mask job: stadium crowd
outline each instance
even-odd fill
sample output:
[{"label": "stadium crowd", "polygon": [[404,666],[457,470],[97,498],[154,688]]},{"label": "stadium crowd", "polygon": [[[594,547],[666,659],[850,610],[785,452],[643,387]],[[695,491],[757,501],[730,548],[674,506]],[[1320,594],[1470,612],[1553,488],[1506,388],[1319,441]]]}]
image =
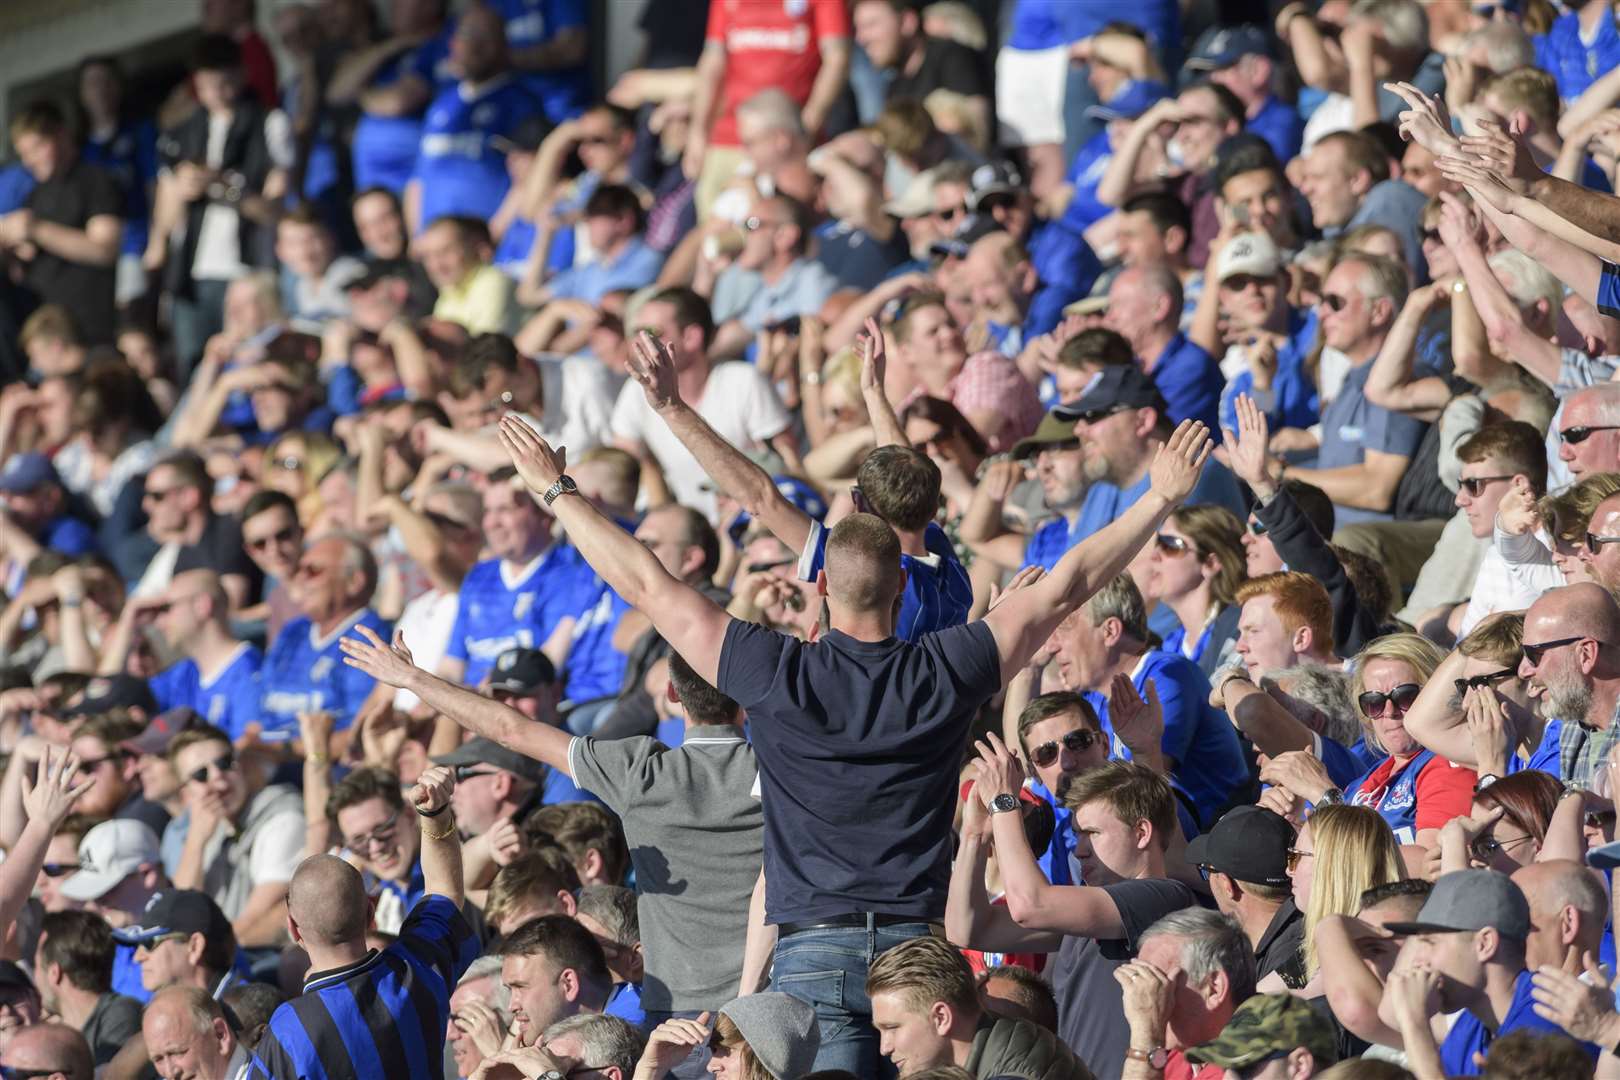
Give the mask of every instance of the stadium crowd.
[{"label": "stadium crowd", "polygon": [[1620,757],[1620,25],[1610,0],[643,0],[635,68],[602,85],[605,7],[578,0],[201,0],[185,78],[139,108],[118,57],[85,57],[72,95],[14,103],[0,215],[0,1078],[272,1080],[807,1080],[1203,1080],[1620,1078],[1614,932]]}]

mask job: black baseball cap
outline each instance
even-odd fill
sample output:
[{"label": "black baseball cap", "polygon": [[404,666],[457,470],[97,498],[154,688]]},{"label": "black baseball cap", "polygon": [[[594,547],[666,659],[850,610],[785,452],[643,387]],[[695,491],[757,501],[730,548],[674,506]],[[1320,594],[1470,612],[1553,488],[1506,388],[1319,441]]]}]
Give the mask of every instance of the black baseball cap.
[{"label": "black baseball cap", "polygon": [[466,742],[452,752],[432,757],[432,762],[439,765],[454,767],[466,767],[486,765],[509,772],[523,779],[538,783],[544,780],[547,770],[541,762],[503,746],[486,737],[477,737]]},{"label": "black baseball cap", "polygon": [[1120,408],[1135,408],[1152,407],[1164,414],[1167,410],[1166,402],[1152,379],[1133,364],[1116,364],[1107,366],[1096,375],[1079,398],[1057,405],[1051,413],[1059,419],[1071,422],[1079,420],[1084,414]]},{"label": "black baseball cap", "polygon": [[63,711],[63,718],[98,715],[120,708],[139,708],[150,714],[157,711],[156,700],[146,680],[129,674],[93,678],[87,686],[79,703]]},{"label": "black baseball cap", "polygon": [[205,893],[186,889],[172,889],[157,894],[149,901],[138,925],[114,931],[113,936],[120,944],[136,946],[150,943],[163,935],[200,933],[212,940],[226,939],[234,933],[231,924],[215,901]]},{"label": "black baseball cap", "polygon": [[1240,805],[1227,812],[1211,829],[1189,841],[1185,857],[1193,866],[1205,866],[1242,882],[1274,886],[1286,886],[1291,881],[1287,869],[1287,853],[1295,838],[1294,830],[1287,820],[1269,809],[1253,805]]},{"label": "black baseball cap", "polygon": [[0,960],[0,992],[15,990],[20,990],[32,992],[36,990],[35,985],[25,970],[14,961],[6,960]]},{"label": "black baseball cap", "polygon": [[507,650],[498,656],[488,676],[487,686],[491,689],[520,694],[530,694],[555,683],[557,677],[554,665],[544,653],[537,649],[520,647]]}]

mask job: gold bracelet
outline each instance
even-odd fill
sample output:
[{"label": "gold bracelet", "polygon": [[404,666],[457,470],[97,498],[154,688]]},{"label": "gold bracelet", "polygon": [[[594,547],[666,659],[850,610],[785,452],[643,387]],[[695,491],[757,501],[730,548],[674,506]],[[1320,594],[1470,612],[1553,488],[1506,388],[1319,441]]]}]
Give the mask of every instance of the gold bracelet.
[{"label": "gold bracelet", "polygon": [[437,841],[445,839],[455,833],[457,826],[453,815],[447,815],[443,830],[439,832],[429,831],[427,819],[423,821],[421,833],[424,839]]}]

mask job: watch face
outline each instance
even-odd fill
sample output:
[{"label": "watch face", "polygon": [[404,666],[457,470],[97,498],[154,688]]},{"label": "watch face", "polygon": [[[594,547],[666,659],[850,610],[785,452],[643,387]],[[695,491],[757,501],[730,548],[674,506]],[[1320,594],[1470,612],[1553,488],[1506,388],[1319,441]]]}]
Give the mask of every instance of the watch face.
[{"label": "watch face", "polygon": [[992,811],[997,812],[1009,812],[1018,809],[1018,799],[1010,794],[1003,793],[996,796],[992,801]]}]

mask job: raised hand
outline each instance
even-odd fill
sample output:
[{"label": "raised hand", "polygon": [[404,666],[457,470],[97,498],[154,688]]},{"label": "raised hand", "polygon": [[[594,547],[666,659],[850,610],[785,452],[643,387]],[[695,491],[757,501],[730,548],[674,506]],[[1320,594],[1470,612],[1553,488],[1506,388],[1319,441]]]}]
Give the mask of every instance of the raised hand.
[{"label": "raised hand", "polygon": [[297,719],[300,735],[308,759],[327,758],[331,737],[335,723],[335,716],[326,710],[308,712],[298,712]]},{"label": "raised hand", "polygon": [[1545,175],[1538,165],[1522,133],[1507,129],[1493,119],[1482,118],[1476,122],[1480,134],[1463,136],[1459,141],[1463,156],[1472,156],[1503,176],[1513,190],[1522,194],[1529,184]]},{"label": "raised hand", "polygon": [[471,1038],[482,1055],[487,1058],[500,1053],[505,1034],[499,1017],[488,1004],[477,1000],[469,1000],[452,1015],[452,1023]]},{"label": "raised hand", "polygon": [[1483,224],[1474,212],[1452,193],[1443,191],[1440,196],[1443,204],[1439,226],[1442,241],[1448,247],[1455,249],[1474,249],[1483,247],[1485,238]]},{"label": "raised hand", "polygon": [[629,361],[631,374],[642,387],[648,404],[655,411],[659,411],[680,403],[675,361],[669,344],[658,340],[650,331],[642,330],[632,339]]},{"label": "raised hand", "polygon": [[1523,535],[1534,531],[1541,526],[1541,516],[1537,507],[1537,501],[1528,484],[1528,480],[1522,477],[1515,477],[1509,490],[1503,497],[1498,507],[1497,524],[1505,533],[1512,535]]},{"label": "raised hand", "polygon": [[508,815],[498,820],[489,832],[489,845],[492,858],[496,865],[504,867],[521,855],[527,846],[522,832]]},{"label": "raised hand", "polygon": [[409,802],[418,813],[430,816],[449,805],[455,785],[455,773],[452,768],[444,766],[434,766],[423,772],[410,794]]},{"label": "raised hand", "polygon": [[1513,741],[1511,729],[1499,699],[1491,687],[1472,687],[1466,691],[1464,699],[1464,714],[1474,750],[1476,763],[1481,773],[1489,772],[1499,775],[1506,771]]},{"label": "raised hand", "polygon": [[1009,495],[1014,486],[1026,476],[1026,468],[1024,462],[1014,458],[1008,457],[991,461],[985,470],[982,481],[987,495],[997,502],[1003,502]]},{"label": "raised hand", "polygon": [[651,1033],[635,1071],[637,1080],[647,1077],[660,1077],[682,1061],[696,1047],[706,1043],[710,1035],[710,1012],[703,1012],[695,1019],[673,1018],[662,1023]]},{"label": "raised hand", "polygon": [[1156,1046],[1162,1044],[1180,975],[1174,980],[1151,963],[1137,959],[1116,968],[1114,973],[1123,990],[1123,1008],[1134,1040],[1140,1038]]},{"label": "raised hand", "polygon": [[886,370],[886,354],[884,336],[876,318],[867,318],[864,324],[864,332],[858,337],[858,349],[862,360],[861,383],[863,393],[884,393]]},{"label": "raised hand", "polygon": [[25,769],[21,774],[23,802],[26,820],[42,822],[54,833],[71,811],[74,802],[94,785],[94,776],[87,776],[81,782],[78,778],[79,758],[70,751],[47,747],[40,763],[37,780],[31,782]]},{"label": "raised hand", "polygon": [[1145,701],[1128,675],[1115,674],[1109,692],[1109,716],[1114,732],[1125,745],[1135,751],[1139,748],[1158,750],[1162,741],[1164,729],[1163,711],[1155,685],[1151,679],[1147,681]]},{"label": "raised hand", "polygon": [[990,733],[976,745],[980,755],[973,763],[975,778],[975,792],[987,810],[998,795],[1005,794],[1016,795],[1022,787],[1024,779],[1024,770],[1022,762],[1018,755],[1011,752],[996,734]]},{"label": "raised hand", "polygon": [[411,653],[405,644],[402,631],[396,630],[391,644],[386,642],[369,627],[360,624],[355,629],[365,640],[346,637],[340,640],[340,647],[344,654],[345,663],[363,671],[379,681],[397,688],[403,688],[411,677],[420,670],[414,664]]},{"label": "raised hand", "polygon": [[1607,978],[1591,954],[1587,952],[1584,961],[1588,982],[1584,982],[1573,972],[1549,965],[1543,965],[1533,974],[1532,995],[1536,1015],[1559,1026],[1577,1039],[1599,1042],[1602,1046],[1612,1046],[1616,1039],[1616,1029],[1620,1024],[1620,1014],[1616,1013],[1615,994],[1609,987]]},{"label": "raised hand", "polygon": [[1456,150],[1457,140],[1452,131],[1451,119],[1445,104],[1439,97],[1428,95],[1409,82],[1384,83],[1384,88],[1402,98],[1409,107],[1397,116],[1399,132],[1404,140],[1415,142],[1437,156]]},{"label": "raised hand", "polygon": [[1176,429],[1167,443],[1157,451],[1150,468],[1151,488],[1174,506],[1186,499],[1196,485],[1213,446],[1208,430],[1202,422],[1185,419]]},{"label": "raised hand", "polygon": [[1436,168],[1448,179],[1462,185],[1478,200],[1488,204],[1500,213],[1511,214],[1516,213],[1515,202],[1516,194],[1498,172],[1474,158],[1449,155],[1436,160]]},{"label": "raised hand", "polygon": [[1320,760],[1307,751],[1289,751],[1268,760],[1261,769],[1260,778],[1265,783],[1286,788],[1290,793],[1314,804],[1320,802],[1323,795],[1333,784]]},{"label": "raised hand", "polygon": [[542,494],[555,484],[566,468],[566,447],[559,447],[554,450],[531,426],[516,416],[508,415],[500,420],[499,437],[523,482],[535,493]]},{"label": "raised hand", "polygon": [[1015,591],[1032,586],[1044,577],[1045,571],[1043,567],[1035,565],[1024,568],[1017,572],[1004,588],[992,583],[987,611],[993,611]]},{"label": "raised hand", "polygon": [[1385,985],[1384,992],[1393,1002],[1396,1014],[1404,1024],[1425,1024],[1436,1011],[1440,978],[1434,971],[1424,968],[1408,967],[1392,971]]},{"label": "raised hand", "polygon": [[1236,476],[1258,491],[1263,487],[1269,491],[1274,488],[1269,477],[1269,423],[1265,414],[1248,395],[1241,395],[1233,402],[1238,426],[1236,435],[1229,429],[1224,432],[1224,439],[1229,465]]}]

